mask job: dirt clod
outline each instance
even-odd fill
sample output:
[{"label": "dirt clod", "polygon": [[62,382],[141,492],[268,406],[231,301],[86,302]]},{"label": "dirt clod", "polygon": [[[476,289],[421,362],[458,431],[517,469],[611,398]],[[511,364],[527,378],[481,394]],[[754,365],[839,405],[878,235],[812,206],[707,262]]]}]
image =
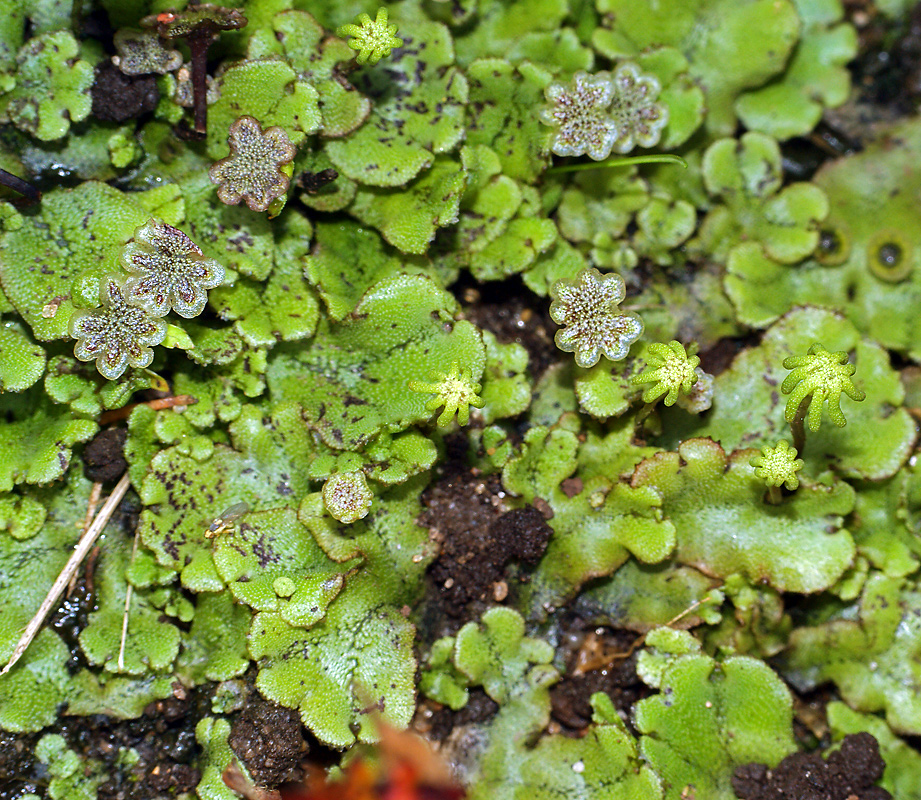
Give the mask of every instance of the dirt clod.
[{"label": "dirt clod", "polygon": [[520,509],[515,509],[504,514],[491,525],[491,531],[512,557],[528,565],[536,564],[543,555],[553,531],[546,523],[542,514],[535,508],[530,506]]},{"label": "dirt clod", "polygon": [[892,796],[887,790],[872,785],[883,775],[885,764],[880,755],[877,741],[871,734],[863,732],[846,736],[842,741],[840,750],[831,754],[824,761],[820,753],[795,753],[788,756],[773,770],[762,764],[749,764],[738,767],[732,778],[733,789],[741,800],[791,800],[795,798],[808,798],[812,800],[891,800]]},{"label": "dirt clod", "polygon": [[95,482],[105,483],[116,480],[122,476],[127,468],[127,463],[124,457],[124,447],[128,432],[123,428],[109,428],[101,431],[87,444],[83,452],[84,471],[88,479]]},{"label": "dirt clod", "polygon": [[245,766],[258,786],[275,786],[285,781],[297,766],[308,748],[302,734],[300,717],[296,710],[288,709],[267,701],[252,702],[234,721],[229,738],[230,747]]},{"label": "dirt clod", "polygon": [[128,76],[123,73],[108,60],[104,60],[96,68],[95,79],[92,89],[92,114],[98,119],[106,121],[123,122],[154,110],[159,102],[160,96],[154,75]]},{"label": "dirt clod", "polygon": [[552,532],[541,513],[532,506],[503,512],[492,500],[502,496],[501,484],[495,476],[484,480],[464,470],[448,470],[443,478],[428,491],[424,500],[427,508],[420,521],[430,526],[434,534],[442,543],[442,552],[431,567],[430,577],[441,594],[447,614],[454,617],[467,616],[467,604],[495,597],[494,585],[503,578],[506,566],[513,560],[532,566],[543,555]]}]

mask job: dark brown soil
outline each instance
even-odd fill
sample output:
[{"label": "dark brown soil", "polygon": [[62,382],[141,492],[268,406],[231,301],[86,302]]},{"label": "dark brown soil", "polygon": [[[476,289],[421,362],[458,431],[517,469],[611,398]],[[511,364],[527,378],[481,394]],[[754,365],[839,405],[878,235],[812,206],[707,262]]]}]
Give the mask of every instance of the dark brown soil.
[{"label": "dark brown soil", "polygon": [[885,765],[880,755],[877,740],[867,732],[845,736],[840,749],[823,760],[820,753],[794,753],[787,757],[773,770],[762,764],[748,764],[737,768],[732,779],[733,789],[741,800],[891,800],[892,796],[889,792],[873,784],[882,777]]},{"label": "dark brown soil", "polygon": [[557,328],[549,316],[549,301],[536,295],[524,286],[518,277],[506,281],[484,284],[463,283],[454,287],[455,293],[465,306],[465,317],[482,329],[492,332],[503,345],[512,342],[520,343],[527,351],[529,358],[529,374],[533,380],[538,379],[548,366],[561,357],[552,339]]},{"label": "dark brown soil", "polygon": [[702,368],[715,377],[729,368],[736,355],[742,350],[751,346],[756,346],[760,338],[760,332],[753,332],[745,336],[721,339],[708,349],[699,353]]},{"label": "dark brown soil", "polygon": [[122,476],[127,468],[127,463],[124,457],[124,447],[127,436],[127,430],[123,428],[109,428],[101,431],[87,444],[83,451],[84,473],[90,481],[105,483],[116,480]]},{"label": "dark brown soil", "polygon": [[565,637],[563,650],[569,649],[566,675],[550,689],[552,718],[562,726],[562,732],[577,734],[592,722],[591,695],[602,691],[610,697],[615,707],[629,717],[634,703],[651,692],[636,675],[636,657],[632,647],[638,635],[628,631],[599,628],[586,631],[574,631]]},{"label": "dark brown soil", "polygon": [[256,699],[251,702],[233,722],[229,739],[231,748],[249,772],[256,785],[273,787],[289,779],[308,749],[307,744],[302,734],[302,727],[298,712],[261,699]]},{"label": "dark brown soil", "polygon": [[457,711],[453,711],[449,708],[443,707],[432,714],[427,731],[428,736],[438,741],[444,741],[455,728],[480,723],[485,723],[492,719],[499,710],[499,706],[481,689],[477,687],[470,690],[467,704]]},{"label": "dark brown soil", "polygon": [[92,114],[98,119],[106,121],[121,122],[140,116],[155,109],[160,97],[155,77],[151,75],[137,76],[127,76],[107,59],[99,63],[96,68],[95,82],[92,87]]},{"label": "dark brown soil", "polygon": [[[151,704],[139,719],[122,721],[100,716],[86,718],[65,716],[61,732],[79,756],[101,762],[110,774],[109,780],[99,786],[98,800],[136,800],[174,795],[194,789],[202,776],[192,764],[200,752],[195,737],[195,727],[199,720],[210,713],[211,687],[206,686],[187,692],[176,684],[176,696]],[[117,765],[119,754],[124,749],[133,749],[139,757],[138,762],[127,771]]]},{"label": "dark brown soil", "polygon": [[35,771],[34,747],[39,737],[39,734],[14,734],[0,731],[0,800],[12,800],[30,792],[36,792],[38,784],[32,777]]},{"label": "dark brown soil", "polygon": [[851,8],[849,15],[859,34],[860,53],[851,67],[860,101],[883,107],[900,115],[915,114],[921,103],[921,5],[917,5],[910,11],[905,20],[893,26],[892,21],[865,4],[859,4]]},{"label": "dark brown soil", "polygon": [[[429,528],[432,539],[441,543],[441,553],[431,566],[428,575],[436,603],[447,616],[459,621],[475,618],[485,606],[505,600],[514,581],[506,574],[506,568],[513,560],[528,566],[535,564],[542,556],[552,532],[540,512],[531,505],[521,509],[505,510],[503,501],[506,495],[497,476],[483,477],[467,466],[464,460],[465,440],[456,441],[439,478],[423,494],[425,509],[419,519],[419,523]],[[455,630],[460,624],[448,625]]]}]

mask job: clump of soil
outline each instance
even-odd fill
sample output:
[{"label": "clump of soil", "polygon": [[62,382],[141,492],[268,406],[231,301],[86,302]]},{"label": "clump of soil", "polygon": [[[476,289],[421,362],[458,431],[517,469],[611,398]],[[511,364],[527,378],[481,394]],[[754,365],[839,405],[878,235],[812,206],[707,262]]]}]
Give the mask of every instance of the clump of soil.
[{"label": "clump of soil", "polygon": [[124,454],[124,447],[127,437],[127,430],[123,428],[109,428],[101,431],[87,444],[83,451],[84,473],[90,481],[104,483],[116,480],[123,475],[127,468],[127,464]]},{"label": "clump of soil", "polygon": [[891,800],[892,794],[873,784],[883,776],[885,764],[880,755],[877,740],[870,734],[865,732],[846,736],[842,741],[841,748],[823,760],[821,753],[795,753],[788,756],[773,770],[762,764],[749,764],[738,767],[732,778],[733,789],[741,800]]},{"label": "clump of soil", "polygon": [[484,477],[464,464],[463,449],[465,442],[460,441],[440,477],[423,495],[424,510],[418,521],[429,528],[433,539],[441,543],[441,553],[429,569],[429,577],[438,595],[437,603],[449,617],[469,619],[487,602],[503,602],[509,591],[506,568],[513,560],[526,565],[536,564],[544,553],[552,531],[541,513],[534,506],[505,511],[503,504],[505,494],[498,476]]},{"label": "clump of soil", "polygon": [[230,747],[245,766],[258,786],[275,786],[289,779],[293,770],[297,768],[308,747],[302,733],[300,716],[296,710],[284,708],[272,702],[261,700],[252,700],[232,724],[229,740]]},{"label": "clump of soil", "polygon": [[129,76],[124,74],[110,61],[105,59],[96,66],[95,80],[91,90],[92,100],[92,114],[98,119],[106,121],[123,122],[155,110],[160,98],[155,75]]}]

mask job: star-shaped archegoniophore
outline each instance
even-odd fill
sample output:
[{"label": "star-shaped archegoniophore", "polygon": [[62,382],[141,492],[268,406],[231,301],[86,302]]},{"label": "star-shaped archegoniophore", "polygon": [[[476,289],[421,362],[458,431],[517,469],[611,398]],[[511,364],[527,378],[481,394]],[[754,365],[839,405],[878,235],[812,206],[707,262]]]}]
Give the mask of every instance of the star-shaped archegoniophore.
[{"label": "star-shaped archegoniophore", "polygon": [[626,357],[631,345],[638,339],[644,329],[643,321],[633,313],[619,311],[618,305],[625,298],[625,283],[618,274],[601,275],[595,268],[586,268],[580,272],[575,282],[558,281],[549,289],[553,301],[550,308],[551,318],[558,324],[566,327],[556,332],[555,342],[562,351],[575,353],[575,361],[581,368],[593,367],[603,355],[611,360],[620,360]]},{"label": "star-shaped archegoniophore", "polygon": [[669,118],[668,107],[656,102],[662,86],[656,77],[643,74],[634,63],[624,63],[617,68],[612,78],[614,89],[609,113],[617,128],[617,135],[612,147],[615,153],[626,154],[638,146],[646,148],[652,147],[658,143]]},{"label": "star-shaped archegoniophore", "polygon": [[414,392],[431,393],[435,396],[426,404],[426,409],[433,412],[444,405],[444,409],[438,418],[437,423],[441,428],[449,425],[456,413],[458,423],[463,426],[469,422],[470,406],[481,408],[486,404],[478,395],[482,384],[473,382],[470,370],[461,371],[458,365],[454,364],[449,374],[432,376],[437,380],[430,383],[411,380],[407,385]]},{"label": "star-shaped archegoniophore", "polygon": [[693,386],[698,380],[697,367],[700,361],[698,356],[688,354],[684,346],[675,339],[667,344],[657,343],[650,344],[646,370],[632,377],[631,382],[635,385],[651,384],[644,390],[643,399],[644,403],[651,403],[665,395],[664,405],[669,406],[673,405],[681,394],[688,394]]},{"label": "star-shaped archegoniophore", "polygon": [[230,155],[215,163],[209,170],[210,181],[218,185],[218,197],[224,204],[235,205],[243,199],[252,211],[265,211],[272,202],[287,193],[290,178],[279,169],[293,161],[296,149],[283,129],[275,125],[263,131],[259,121],[249,116],[242,116],[230,126],[228,141],[231,151]]},{"label": "star-shaped archegoniophore", "polygon": [[553,153],[562,156],[578,156],[586,154],[594,160],[602,160],[609,156],[619,135],[618,127],[608,110],[616,89],[609,72],[602,72],[592,75],[579,70],[569,84],[552,83],[545,90],[545,96],[552,105],[540,111],[540,121],[556,128],[550,148]]},{"label": "star-shaped archegoniophore", "polygon": [[846,425],[846,420],[840,408],[840,398],[842,393],[856,401],[862,401],[866,395],[855,387],[851,379],[856,370],[856,366],[847,362],[848,356],[844,351],[830,352],[817,342],[810,347],[805,356],[789,357],[783,360],[783,368],[792,370],[781,385],[781,392],[791,395],[785,407],[785,418],[787,422],[793,422],[802,403],[807,397],[811,397],[807,414],[807,423],[810,430],[814,432],[820,428],[823,403],[827,400],[829,417],[839,427]]},{"label": "star-shaped archegoniophore", "polygon": [[386,9],[380,8],[373,22],[368,14],[361,14],[357,19],[359,24],[347,24],[338,28],[337,35],[341,37],[351,37],[347,43],[350,48],[357,51],[356,62],[360,64],[375,64],[383,57],[389,56],[392,50],[403,45],[403,40],[395,35],[397,31],[397,25],[388,23],[388,13]]},{"label": "star-shaped archegoniophore", "polygon": [[152,31],[140,31],[129,29],[121,29],[114,34],[114,43],[117,53],[111,60],[125,75],[164,74],[174,71],[182,65],[182,57],[178,50],[165,48],[163,41],[157,33]]},{"label": "star-shaped archegoniophore", "polygon": [[789,445],[786,440],[781,440],[776,447],[763,447],[760,455],[752,458],[749,463],[755,470],[755,475],[769,487],[779,487],[784,484],[787,489],[792,491],[798,488],[799,480],[796,474],[804,465],[804,461],[797,458],[797,450]]},{"label": "star-shaped archegoniophore", "polygon": [[239,9],[219,6],[207,3],[203,3],[191,6],[183,11],[167,11],[141,18],[140,24],[145,27],[156,28],[160,36],[167,39],[185,38],[199,34],[214,36],[218,31],[239,29],[246,26],[248,20]]},{"label": "star-shaped archegoniophore", "polygon": [[122,280],[113,276],[107,276],[101,283],[100,291],[101,307],[91,311],[76,311],[70,319],[70,335],[78,340],[74,350],[75,357],[82,361],[95,360],[98,371],[108,380],[117,380],[129,365],[136,368],[147,368],[153,360],[152,346],[159,344],[164,340],[167,330],[167,323],[139,307],[129,304],[126,299]]},{"label": "star-shaped archegoniophore", "polygon": [[200,248],[182,231],[157,219],[151,219],[136,230],[134,240],[124,247],[122,262],[132,275],[126,280],[125,291],[128,302],[141,307],[153,316],[164,317],[171,309],[184,318],[192,318],[201,313],[207,300],[207,290],[220,286],[225,276],[225,268],[217,261],[205,257]]}]

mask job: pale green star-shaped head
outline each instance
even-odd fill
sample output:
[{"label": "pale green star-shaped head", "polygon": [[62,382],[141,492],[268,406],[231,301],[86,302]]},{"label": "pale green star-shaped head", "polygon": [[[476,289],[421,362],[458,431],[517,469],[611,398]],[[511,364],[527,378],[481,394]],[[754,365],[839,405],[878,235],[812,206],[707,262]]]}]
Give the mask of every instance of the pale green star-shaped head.
[{"label": "pale green star-shaped head", "polygon": [[839,427],[846,425],[846,420],[840,408],[840,398],[843,393],[856,402],[865,399],[865,393],[857,389],[851,379],[856,369],[855,365],[848,363],[846,352],[829,352],[818,342],[810,347],[805,356],[789,357],[783,361],[784,368],[792,371],[781,384],[781,392],[791,395],[785,407],[785,418],[788,423],[793,422],[802,403],[810,397],[806,421],[810,430],[814,432],[820,428],[823,404],[827,399],[829,418]]},{"label": "pale green star-shaped head", "polygon": [[770,487],[778,487],[784,485],[790,491],[798,489],[799,481],[796,474],[804,465],[804,461],[797,458],[797,450],[789,445],[786,440],[782,440],[774,447],[764,447],[759,455],[750,460],[750,465],[755,468],[755,475]]},{"label": "pale green star-shaped head", "polygon": [[350,37],[347,43],[350,48],[357,51],[356,62],[360,64],[375,64],[382,58],[390,55],[392,49],[403,46],[403,40],[396,36],[397,28],[396,24],[388,24],[388,13],[386,9],[380,8],[373,22],[368,14],[361,14],[357,19],[359,24],[347,24],[338,28],[337,35],[344,38]]},{"label": "pale green star-shaped head", "polygon": [[674,340],[667,344],[657,343],[650,344],[646,370],[632,377],[631,383],[635,385],[649,384],[643,393],[643,402],[648,403],[654,402],[665,395],[664,403],[667,407],[673,405],[681,394],[688,394],[698,379],[697,367],[700,362],[699,356],[689,355],[685,347],[679,342]]},{"label": "pale green star-shaped head", "polygon": [[456,414],[458,423],[463,426],[468,423],[470,415],[470,407],[481,408],[486,404],[478,395],[482,384],[473,381],[470,370],[460,370],[459,365],[454,364],[449,374],[435,375],[436,381],[431,383],[412,380],[408,382],[408,388],[416,392],[431,393],[435,396],[426,404],[427,411],[434,411],[443,406],[443,410],[436,423],[441,427],[448,426]]}]

